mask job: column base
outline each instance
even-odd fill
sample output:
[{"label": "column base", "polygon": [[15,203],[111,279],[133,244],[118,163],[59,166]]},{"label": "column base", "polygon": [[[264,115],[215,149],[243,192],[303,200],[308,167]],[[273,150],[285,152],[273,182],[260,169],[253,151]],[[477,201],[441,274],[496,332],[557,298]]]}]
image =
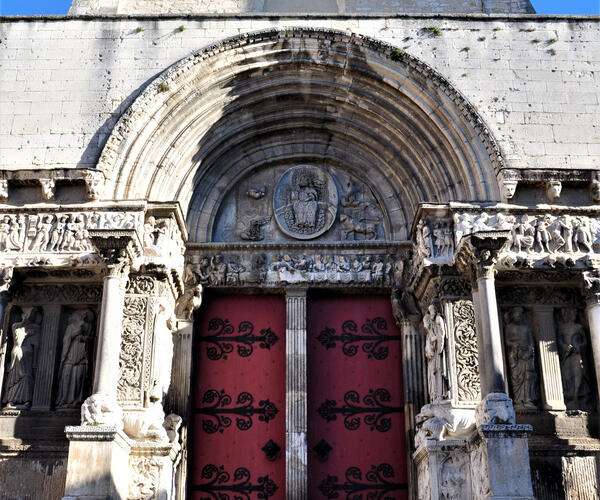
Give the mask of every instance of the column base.
[{"label": "column base", "polygon": [[69,447],[68,467],[64,500],[94,500],[123,499],[128,497],[130,441],[117,426],[70,426],[65,428],[65,432],[70,442]]}]

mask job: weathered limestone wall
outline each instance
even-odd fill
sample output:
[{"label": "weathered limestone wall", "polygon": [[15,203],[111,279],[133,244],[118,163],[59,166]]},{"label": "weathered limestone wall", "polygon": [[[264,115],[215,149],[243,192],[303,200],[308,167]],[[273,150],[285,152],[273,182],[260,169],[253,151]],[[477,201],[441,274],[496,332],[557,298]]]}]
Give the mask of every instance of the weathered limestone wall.
[{"label": "weathered limestone wall", "polygon": [[28,500],[32,499],[41,500],[59,500],[64,496],[65,481],[67,470],[67,451],[66,446],[61,454],[25,454],[18,456],[7,454],[0,455],[0,477],[4,479],[1,481],[0,500]]},{"label": "weathered limestone wall", "polygon": [[0,29],[0,167],[9,169],[94,166],[109,132],[120,115],[145,86],[167,67],[192,52],[230,36],[261,29],[289,26],[309,26],[347,30],[381,39],[425,61],[453,83],[478,110],[499,142],[509,166],[515,168],[600,168],[600,75],[596,69],[600,62],[600,18],[585,18],[552,20],[541,17],[494,18],[482,17],[384,17],[350,16],[333,18],[281,16],[267,18],[239,17],[74,19],[3,19]]},{"label": "weathered limestone wall", "polygon": [[359,13],[479,13],[534,13],[530,0],[400,0],[242,0],[227,0],[223,1],[205,0],[74,0],[69,13],[73,15],[82,14],[153,14],[220,13],[260,12],[271,13],[296,12]]}]

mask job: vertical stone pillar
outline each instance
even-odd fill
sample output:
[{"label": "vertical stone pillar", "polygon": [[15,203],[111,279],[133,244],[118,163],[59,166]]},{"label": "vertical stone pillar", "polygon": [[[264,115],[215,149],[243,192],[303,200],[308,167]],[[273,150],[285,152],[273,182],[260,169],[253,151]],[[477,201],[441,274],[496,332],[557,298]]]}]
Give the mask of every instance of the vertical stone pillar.
[{"label": "vertical stone pillar", "polygon": [[65,432],[70,442],[65,495],[64,500],[86,500],[98,498],[126,498],[128,494],[130,441],[123,432],[123,421],[122,412],[117,402],[117,391],[125,286],[129,272],[129,265],[139,243],[135,230],[95,230],[88,233],[105,265],[105,272],[92,396],[86,399],[82,406],[82,426],[66,427]]},{"label": "vertical stone pillar", "polygon": [[[4,268],[0,270],[0,342],[4,337],[4,344],[0,344],[0,366],[4,366],[2,358],[7,355],[5,351],[7,343],[4,334],[5,313],[8,301],[8,292],[13,276],[13,268]],[[0,370],[0,403],[1,400],[3,384],[4,370]]]},{"label": "vertical stone pillar", "polygon": [[306,368],[307,364],[306,289],[288,289],[286,293],[286,499],[291,500],[305,500],[307,496],[307,377]]},{"label": "vertical stone pillar", "polygon": [[536,325],[536,336],[541,368],[541,390],[544,409],[558,411],[567,409],[564,402],[560,363],[555,329],[554,312],[554,307],[537,307],[534,312]]},{"label": "vertical stone pillar", "polygon": [[593,361],[595,370],[597,394],[600,408],[600,270],[583,272],[584,287],[586,294],[586,312],[590,333]]}]

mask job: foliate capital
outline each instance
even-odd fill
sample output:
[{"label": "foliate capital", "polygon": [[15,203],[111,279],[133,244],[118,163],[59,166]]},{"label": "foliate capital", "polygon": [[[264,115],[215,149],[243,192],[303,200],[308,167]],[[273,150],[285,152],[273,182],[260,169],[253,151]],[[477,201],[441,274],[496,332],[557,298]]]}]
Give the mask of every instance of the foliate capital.
[{"label": "foliate capital", "polygon": [[499,253],[508,241],[510,237],[510,231],[485,231],[471,234],[463,238],[466,246],[463,249],[463,254],[467,253],[465,261],[470,261],[472,270],[476,278],[493,278],[495,271],[495,266],[497,262]]}]

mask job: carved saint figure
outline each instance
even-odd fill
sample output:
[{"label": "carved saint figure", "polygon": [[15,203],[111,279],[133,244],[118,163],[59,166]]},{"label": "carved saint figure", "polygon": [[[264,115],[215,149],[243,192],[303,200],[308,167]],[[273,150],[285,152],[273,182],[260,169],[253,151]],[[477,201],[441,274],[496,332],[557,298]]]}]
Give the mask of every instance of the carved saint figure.
[{"label": "carved saint figure", "polygon": [[507,349],[508,361],[514,404],[526,409],[536,409],[537,391],[537,383],[534,338],[531,328],[527,325],[523,316],[523,307],[514,307],[505,314],[506,325],[505,330],[505,338]]},{"label": "carved saint figure", "polygon": [[63,339],[60,363],[58,392],[55,400],[57,408],[76,408],[85,400],[91,362],[92,342],[94,338],[93,324],[94,320],[94,313],[88,309],[74,311],[70,315]]},{"label": "carved saint figure", "polygon": [[36,226],[37,233],[31,242],[29,249],[33,251],[44,251],[49,242],[50,232],[52,228],[53,222],[53,216],[49,215],[45,216],[40,216],[39,220]]},{"label": "carved saint figure", "polygon": [[35,370],[39,347],[42,315],[41,310],[36,306],[23,309],[22,320],[13,324],[12,329],[13,344],[7,374],[4,402],[7,408],[27,409],[31,406],[35,377]]},{"label": "carved saint figure", "polygon": [[590,406],[591,392],[585,373],[586,333],[584,328],[577,320],[577,309],[563,308],[560,312],[560,318],[557,329],[561,363],[561,370],[565,400],[568,409],[586,409]]},{"label": "carved saint figure", "polygon": [[438,313],[434,305],[430,305],[423,319],[423,323],[427,331],[425,350],[425,355],[427,359],[427,377],[430,400],[432,402],[436,401],[444,396],[444,351],[446,335],[445,321],[442,315]]},{"label": "carved saint figure", "polygon": [[316,223],[316,218],[318,207],[318,192],[313,186],[310,176],[305,174],[300,176],[297,188],[290,193],[290,202],[291,200],[296,225],[300,228],[313,229]]},{"label": "carved saint figure", "polygon": [[573,240],[575,251],[578,251],[588,253],[592,252],[592,239],[588,219],[585,217],[574,217],[574,231]]},{"label": "carved saint figure", "polygon": [[6,251],[9,247],[8,243],[9,241],[9,236],[11,227],[10,220],[9,216],[4,216],[0,222],[0,251]]}]

